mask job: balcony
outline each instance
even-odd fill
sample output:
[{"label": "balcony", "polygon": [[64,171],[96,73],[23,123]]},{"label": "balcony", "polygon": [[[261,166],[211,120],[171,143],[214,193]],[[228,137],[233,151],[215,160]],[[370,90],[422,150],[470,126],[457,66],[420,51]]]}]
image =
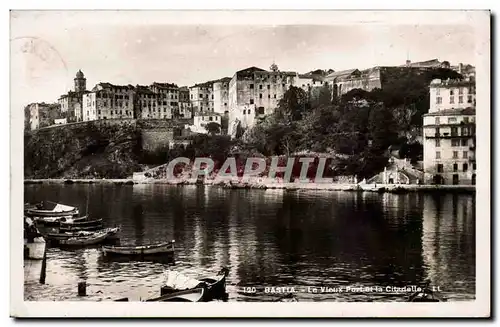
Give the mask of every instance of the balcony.
[{"label": "balcony", "polygon": [[427,133],[426,135],[425,133],[425,138],[441,138],[445,139],[458,138],[470,138],[474,136],[470,135],[461,135],[457,133]]}]

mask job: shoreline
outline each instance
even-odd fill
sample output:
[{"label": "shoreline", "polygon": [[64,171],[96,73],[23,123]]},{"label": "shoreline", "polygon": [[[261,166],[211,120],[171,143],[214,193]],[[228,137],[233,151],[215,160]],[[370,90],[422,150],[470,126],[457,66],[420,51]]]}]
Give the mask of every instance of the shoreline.
[{"label": "shoreline", "polygon": [[271,183],[245,182],[215,182],[211,180],[201,183],[191,180],[180,181],[178,180],[174,181],[161,179],[147,180],[135,180],[130,178],[128,179],[28,179],[24,180],[24,185],[43,184],[65,184],[69,185],[74,184],[102,184],[125,185],[155,184],[179,186],[188,185],[199,185],[219,187],[230,189],[259,189],[263,190],[270,189],[282,189],[287,191],[312,190],[362,192],[396,193],[435,192],[442,193],[475,193],[476,189],[475,185],[452,185],[396,184],[339,184],[333,183],[323,184],[294,182],[284,183],[275,182]]}]

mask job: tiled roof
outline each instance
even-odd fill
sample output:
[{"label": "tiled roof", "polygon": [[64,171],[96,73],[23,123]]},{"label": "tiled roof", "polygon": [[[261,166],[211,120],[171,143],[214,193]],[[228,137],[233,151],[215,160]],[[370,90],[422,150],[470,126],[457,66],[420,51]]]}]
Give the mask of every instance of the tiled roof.
[{"label": "tiled roof", "polygon": [[347,75],[350,75],[359,70],[357,69],[348,69],[350,70],[345,70],[341,71],[333,72],[325,77],[329,78],[334,78]]}]

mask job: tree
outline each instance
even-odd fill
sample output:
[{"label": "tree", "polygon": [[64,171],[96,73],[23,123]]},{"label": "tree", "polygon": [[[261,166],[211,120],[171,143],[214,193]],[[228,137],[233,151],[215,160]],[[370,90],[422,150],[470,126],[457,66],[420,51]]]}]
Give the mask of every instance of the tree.
[{"label": "tree", "polygon": [[205,127],[209,134],[211,135],[220,134],[221,130],[221,125],[215,122],[209,122]]},{"label": "tree", "polygon": [[291,86],[285,93],[282,98],[279,102],[276,112],[279,118],[289,121],[296,121],[302,119],[304,114],[306,113],[310,106],[308,102],[308,97],[307,93],[303,90],[297,87]]}]

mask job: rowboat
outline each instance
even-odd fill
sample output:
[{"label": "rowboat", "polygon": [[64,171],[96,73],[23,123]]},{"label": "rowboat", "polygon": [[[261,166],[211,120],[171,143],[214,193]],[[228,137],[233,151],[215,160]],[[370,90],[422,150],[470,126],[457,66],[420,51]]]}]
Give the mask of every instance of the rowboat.
[{"label": "rowboat", "polygon": [[152,301],[159,302],[204,302],[204,294],[205,292],[204,288],[200,287],[195,289],[187,290],[164,295],[159,297],[146,300],[147,303]]},{"label": "rowboat", "polygon": [[98,225],[102,225],[102,219],[97,219],[95,220],[88,220],[68,221],[64,220],[66,221],[61,220],[60,222],[60,226],[63,227],[67,228],[68,227],[85,227]]},{"label": "rowboat", "polygon": [[35,207],[26,207],[25,214],[32,217],[55,217],[74,216],[79,214],[78,208],[49,201],[43,201],[40,203],[35,205]]},{"label": "rowboat", "polygon": [[64,216],[62,217],[33,217],[36,222],[40,224],[42,224],[46,226],[59,226],[61,221],[62,222],[68,222],[70,223],[75,222],[79,222],[84,221],[88,219],[88,216],[77,217],[71,216]]},{"label": "rowboat", "polygon": [[[73,232],[53,233],[49,233],[44,237],[47,239],[51,241],[56,241],[65,240],[74,237],[85,237],[90,236],[96,234],[96,232],[90,231],[77,231]],[[115,235],[119,230],[119,227],[115,227],[113,228],[107,228],[97,231],[98,233],[101,232],[107,232],[108,234],[108,238]]]},{"label": "rowboat", "polygon": [[226,289],[226,278],[229,273],[228,269],[224,267],[218,272],[216,276],[198,279],[190,279],[176,272],[170,271],[168,272],[166,285],[161,288],[161,295],[171,294],[175,292],[189,290],[193,290],[201,287],[205,288],[204,300],[209,301],[216,299],[223,299],[227,296]]},{"label": "rowboat", "polygon": [[102,229],[104,225],[100,224],[99,225],[83,226],[71,226],[59,227],[59,231],[60,233],[65,232],[69,232],[88,231],[98,231]]},{"label": "rowboat", "polygon": [[175,240],[171,240],[173,241],[163,243],[147,245],[137,246],[104,246],[102,247],[104,255],[115,255],[138,256],[155,255],[174,254],[174,248]]},{"label": "rowboat", "polygon": [[83,236],[71,237],[67,239],[65,239],[59,240],[60,245],[73,246],[78,246],[93,245],[101,243],[106,240],[108,236],[108,232],[100,232],[98,233],[94,233],[91,235],[87,236]]}]

